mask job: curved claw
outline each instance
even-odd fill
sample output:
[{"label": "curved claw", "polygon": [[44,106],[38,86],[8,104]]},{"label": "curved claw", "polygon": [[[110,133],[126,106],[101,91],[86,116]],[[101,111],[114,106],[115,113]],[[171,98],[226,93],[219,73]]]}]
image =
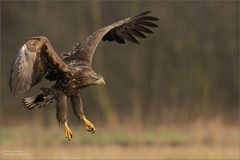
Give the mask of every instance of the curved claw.
[{"label": "curved claw", "polygon": [[95,133],[96,129],[94,125],[94,124],[84,117],[83,120],[85,123],[87,131],[93,133],[91,134]]},{"label": "curved claw", "polygon": [[65,131],[66,129],[65,134],[67,140],[70,141],[73,136],[71,129],[68,127],[67,123],[65,123]]},{"label": "curved claw", "polygon": [[66,134],[65,132],[66,136],[66,139],[70,141],[73,136],[72,137],[72,133],[70,129],[68,129],[70,128],[66,129]]},{"label": "curved claw", "polygon": [[91,134],[95,133],[96,130],[94,126],[95,125],[91,126],[86,125],[86,127],[87,131],[93,133]]}]

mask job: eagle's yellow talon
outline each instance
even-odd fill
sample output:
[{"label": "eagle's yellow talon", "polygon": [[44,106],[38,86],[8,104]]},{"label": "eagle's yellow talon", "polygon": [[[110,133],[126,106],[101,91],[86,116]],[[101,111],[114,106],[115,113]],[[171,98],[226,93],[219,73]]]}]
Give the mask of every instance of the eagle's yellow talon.
[{"label": "eagle's yellow talon", "polygon": [[95,133],[96,129],[94,125],[93,126],[93,122],[92,124],[88,119],[87,120],[84,116],[83,120],[86,126],[87,131],[91,132],[92,134]]},{"label": "eagle's yellow talon", "polygon": [[68,127],[67,123],[65,123],[65,131],[66,139],[70,141],[71,138],[73,137],[71,129]]}]

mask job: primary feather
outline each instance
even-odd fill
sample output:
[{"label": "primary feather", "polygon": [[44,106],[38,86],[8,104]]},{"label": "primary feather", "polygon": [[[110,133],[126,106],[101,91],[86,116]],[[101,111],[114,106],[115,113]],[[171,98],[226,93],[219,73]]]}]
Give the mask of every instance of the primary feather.
[{"label": "primary feather", "polygon": [[158,18],[151,16],[145,16],[150,13],[151,13],[151,11],[147,11],[142,13],[135,16],[124,19],[116,22],[108,26],[99,29],[94,32],[83,41],[77,48],[73,54],[65,59],[66,62],[69,62],[76,61],[74,62],[80,65],[86,65],[91,66],[92,62],[92,58],[94,54],[95,50],[97,46],[101,40],[106,41],[116,41],[117,43],[124,44],[126,40],[133,43],[139,44],[139,42],[136,37],[142,38],[146,38],[146,34],[145,36],[143,33],[147,34],[152,33],[154,32],[149,29],[150,28],[158,27],[159,26],[152,22],[158,20]]}]

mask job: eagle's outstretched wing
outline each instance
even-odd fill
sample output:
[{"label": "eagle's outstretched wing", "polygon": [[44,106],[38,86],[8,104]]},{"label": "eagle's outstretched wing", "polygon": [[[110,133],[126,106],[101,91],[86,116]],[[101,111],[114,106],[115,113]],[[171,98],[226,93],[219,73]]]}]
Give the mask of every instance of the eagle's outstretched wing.
[{"label": "eagle's outstretched wing", "polygon": [[54,69],[60,71],[66,72],[69,70],[69,66],[64,63],[56,52],[55,52],[47,38],[43,37],[34,37],[30,39],[20,48],[20,49],[12,65],[9,86],[12,93],[15,94],[22,92],[25,92],[29,90],[36,84],[39,82],[49,69]]},{"label": "eagle's outstretched wing", "polygon": [[93,54],[98,44],[101,40],[106,41],[115,41],[121,44],[125,44],[125,40],[129,41],[133,43],[139,43],[137,39],[134,36],[141,38],[146,38],[146,36],[141,32],[148,33],[154,33],[149,29],[146,27],[159,27],[151,21],[156,21],[159,19],[158,18],[151,16],[147,16],[147,14],[151,13],[151,11],[147,11],[142,13],[135,16],[124,19],[116,22],[108,26],[101,28],[97,30],[88,37],[81,44],[77,45],[73,51],[72,55],[65,59],[67,63],[71,62],[74,64],[91,66]]}]

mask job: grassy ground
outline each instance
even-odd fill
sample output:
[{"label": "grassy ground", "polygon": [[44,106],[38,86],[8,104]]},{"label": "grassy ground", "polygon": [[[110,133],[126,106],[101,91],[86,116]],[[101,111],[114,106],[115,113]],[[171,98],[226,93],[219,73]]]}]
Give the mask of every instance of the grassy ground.
[{"label": "grassy ground", "polygon": [[236,127],[224,127],[216,124],[204,126],[200,126],[196,125],[189,127],[171,127],[161,127],[161,129],[153,130],[140,129],[136,130],[123,128],[113,129],[100,127],[95,134],[91,134],[79,127],[72,127],[74,135],[73,139],[70,142],[65,140],[63,128],[51,127],[46,129],[39,127],[1,127],[1,158],[4,159],[165,159],[187,159],[191,160],[206,159],[225,159],[223,160],[239,159],[239,129]]}]

